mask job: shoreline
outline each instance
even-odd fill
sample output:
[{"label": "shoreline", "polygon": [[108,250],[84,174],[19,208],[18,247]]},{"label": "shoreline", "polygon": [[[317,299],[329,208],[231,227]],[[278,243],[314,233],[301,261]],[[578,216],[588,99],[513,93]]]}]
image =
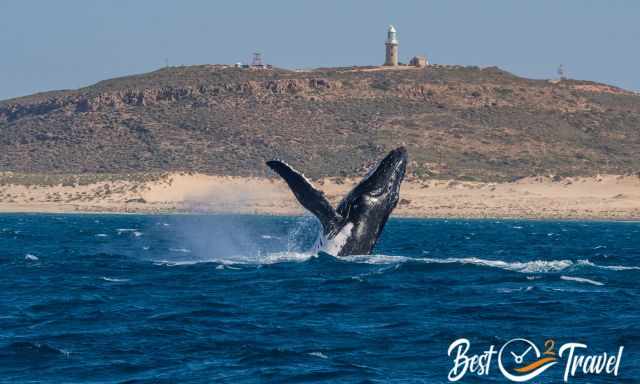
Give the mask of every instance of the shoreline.
[{"label": "shoreline", "polygon": [[[67,210],[7,210],[1,209],[0,216],[5,215],[121,215],[136,216],[140,215],[155,216],[194,216],[199,215],[222,216],[227,215],[250,216],[281,217],[296,217],[311,216],[309,212],[287,214],[287,213],[250,212],[218,211],[147,211],[142,210],[138,211],[111,211]],[[547,221],[570,222],[604,222],[627,223],[640,223],[640,218],[636,217],[630,218],[618,217],[614,218],[600,217],[566,217],[560,216],[548,217],[540,216],[536,217],[520,216],[486,216],[482,217],[476,216],[423,216],[399,215],[394,212],[389,219],[412,220],[458,220],[462,221],[487,220],[528,221],[536,222]]]},{"label": "shoreline", "polygon": [[[49,184],[6,182],[0,183],[0,213],[24,214],[28,213],[145,214],[254,214],[280,216],[297,216],[305,213],[283,181],[278,179],[218,176],[199,174],[171,173],[144,180],[134,180],[127,178],[96,181],[82,185],[69,183]],[[473,182],[456,180],[407,180],[402,186],[399,203],[392,216],[398,218],[457,219],[562,220],[609,221],[640,221],[640,177],[625,175],[600,175],[593,177],[576,177],[559,180],[546,177],[531,177],[508,183]],[[314,183],[334,205],[357,183],[358,179],[328,178]]]}]

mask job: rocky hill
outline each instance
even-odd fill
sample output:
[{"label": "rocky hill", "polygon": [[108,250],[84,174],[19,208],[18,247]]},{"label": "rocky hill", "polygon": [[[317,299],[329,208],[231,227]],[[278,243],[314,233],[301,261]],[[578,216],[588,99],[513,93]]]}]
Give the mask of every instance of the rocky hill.
[{"label": "rocky hill", "polygon": [[392,69],[372,67],[316,69],[312,71],[256,70],[209,65],[167,68],[146,74],[107,80],[79,90],[49,92],[0,102],[0,170],[24,173],[119,173],[191,171],[216,175],[267,176],[264,160],[280,156],[312,177],[359,175],[365,166],[394,146],[406,144],[411,155],[410,174],[418,178],[450,178],[485,181],[504,181],[531,175],[586,176],[602,173],[622,174],[640,172],[640,95],[614,87],[590,82],[567,80],[556,82],[520,78],[496,68],[439,66]]}]

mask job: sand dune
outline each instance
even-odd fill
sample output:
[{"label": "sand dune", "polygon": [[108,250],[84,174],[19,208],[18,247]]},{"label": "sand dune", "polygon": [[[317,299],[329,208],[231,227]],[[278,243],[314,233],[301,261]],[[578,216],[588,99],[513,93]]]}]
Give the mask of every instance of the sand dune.
[{"label": "sand dune", "polygon": [[[0,184],[0,212],[146,212],[150,213],[177,212],[259,213],[263,214],[294,215],[304,213],[284,183],[278,179],[227,177],[196,174],[172,173],[147,181],[113,180],[96,182],[84,185]],[[407,181],[403,184],[400,203],[393,215],[411,217],[476,218],[524,218],[607,219],[630,220],[640,219],[640,178],[636,176],[603,175],[589,178],[567,178],[559,181],[544,177],[527,178],[511,183],[487,183],[450,180]],[[337,203],[352,187],[356,180],[327,178],[316,183],[332,202]]]}]

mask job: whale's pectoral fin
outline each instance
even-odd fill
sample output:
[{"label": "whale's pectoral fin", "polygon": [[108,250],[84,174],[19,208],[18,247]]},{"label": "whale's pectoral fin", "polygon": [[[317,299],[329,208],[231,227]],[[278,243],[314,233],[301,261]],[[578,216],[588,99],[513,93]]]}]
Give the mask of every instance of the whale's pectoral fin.
[{"label": "whale's pectoral fin", "polygon": [[338,215],[322,192],[316,189],[306,177],[282,161],[277,160],[273,160],[266,163],[269,167],[281,176],[285,180],[297,199],[303,207],[315,215],[320,221],[326,232],[333,228],[339,220]]}]

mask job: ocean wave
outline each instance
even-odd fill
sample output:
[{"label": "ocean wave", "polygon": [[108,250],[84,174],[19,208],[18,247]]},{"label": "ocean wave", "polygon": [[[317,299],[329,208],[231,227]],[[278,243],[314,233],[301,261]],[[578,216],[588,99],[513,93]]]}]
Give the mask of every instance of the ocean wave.
[{"label": "ocean wave", "polygon": [[348,256],[343,256],[338,258],[342,260],[355,263],[362,263],[378,265],[382,265],[402,263],[411,261],[415,261],[432,260],[427,258],[415,258],[403,256],[376,255],[375,255],[352,255]]},{"label": "ocean wave", "polygon": [[563,275],[559,278],[566,281],[570,281],[582,283],[593,284],[591,285],[602,286],[606,284],[604,283],[586,278],[571,276],[567,276]]},{"label": "ocean wave", "polygon": [[375,255],[358,255],[354,256],[346,256],[339,258],[348,261],[357,263],[376,264],[389,264],[410,262],[432,264],[450,264],[473,265],[494,268],[523,273],[542,273],[559,272],[573,268],[583,268],[588,267],[616,271],[640,270],[640,266],[606,265],[602,265],[596,264],[588,260],[582,260],[572,261],[567,259],[559,260],[536,260],[524,262],[517,261],[509,262],[501,260],[491,260],[474,257],[458,258],[415,258],[403,256]]},{"label": "ocean wave", "polygon": [[621,271],[640,270],[640,266],[631,266],[609,265],[602,265],[596,264],[588,260],[578,260],[577,263],[578,266],[582,266],[591,267],[608,270],[615,271]]},{"label": "ocean wave", "polygon": [[496,291],[499,293],[505,293],[524,292],[528,292],[533,290],[535,288],[532,286],[525,286],[527,287],[511,288],[498,288]]},{"label": "ocean wave", "polygon": [[[338,261],[360,264],[381,265],[389,265],[409,263],[430,264],[442,264],[467,265],[500,269],[508,271],[530,274],[537,273],[555,273],[574,269],[587,268],[593,268],[616,271],[640,270],[640,266],[608,265],[596,264],[588,260],[581,260],[573,261],[568,259],[554,260],[510,261],[485,259],[476,257],[421,258],[404,256],[386,255],[380,254],[376,255],[354,255],[335,257],[328,255]],[[240,264],[255,265],[268,265],[280,263],[297,263],[306,262],[319,256],[310,252],[276,252],[264,255],[246,256],[240,255],[222,258],[187,260],[159,260],[154,262],[165,265],[190,265],[202,263],[216,263],[227,266]],[[176,249],[170,251],[182,251]]]},{"label": "ocean wave", "polygon": [[191,250],[190,250],[186,248],[169,248],[169,251],[173,252],[186,253],[191,253]]},{"label": "ocean wave", "polygon": [[114,278],[103,276],[101,279],[108,282],[126,282],[130,281],[130,279]]},{"label": "ocean wave", "polygon": [[230,266],[232,265],[220,264],[215,268],[219,270],[225,269],[234,270],[240,270],[241,268]]},{"label": "ocean wave", "polygon": [[175,261],[171,260],[155,260],[153,265],[166,266],[180,266],[193,265],[203,263],[215,263],[215,261],[211,260],[212,261],[202,260],[179,260]]},{"label": "ocean wave", "polygon": [[66,350],[54,347],[50,345],[43,343],[24,341],[17,341],[4,346],[5,347],[0,348],[0,356],[8,357],[9,356],[24,356],[29,359],[51,357],[58,355],[68,357],[71,353]]},{"label": "ocean wave", "polygon": [[352,262],[372,264],[385,264],[410,262],[432,264],[453,264],[472,265],[495,268],[511,271],[526,273],[558,272],[567,269],[575,264],[570,260],[537,260],[526,262],[509,262],[501,260],[491,260],[474,257],[460,258],[413,258],[402,256],[374,255],[366,256],[346,256],[341,258]]},{"label": "ocean wave", "polygon": [[[219,269],[234,269],[228,267],[234,265],[267,265],[280,263],[297,262],[304,262],[318,256],[312,253],[284,252],[277,252],[264,255],[256,255],[252,256],[236,255],[223,258],[200,259],[188,260],[154,260],[155,265],[178,266],[213,263],[222,265],[223,267]],[[179,252],[181,251],[174,249],[170,251]]]},{"label": "ocean wave", "polygon": [[129,232],[134,232],[138,230],[137,228],[119,228],[115,230],[119,234]]},{"label": "ocean wave", "polygon": [[308,355],[321,358],[324,359],[328,359],[328,356],[321,352],[319,352],[315,351],[317,352],[312,352],[308,353]]},{"label": "ocean wave", "polygon": [[310,252],[278,252],[269,254],[259,257],[260,264],[272,264],[286,262],[304,262],[309,260],[313,258],[318,256]]}]

